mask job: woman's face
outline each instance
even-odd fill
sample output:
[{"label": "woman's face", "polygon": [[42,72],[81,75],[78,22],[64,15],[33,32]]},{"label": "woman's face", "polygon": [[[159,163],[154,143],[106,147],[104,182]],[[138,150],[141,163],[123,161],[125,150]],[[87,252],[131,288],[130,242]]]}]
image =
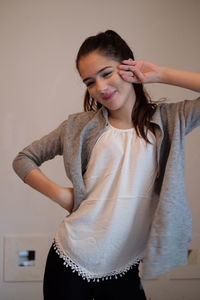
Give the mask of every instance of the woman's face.
[{"label": "woman's face", "polygon": [[119,75],[117,66],[119,65],[119,62],[114,60],[109,57],[104,56],[98,52],[94,51],[85,56],[81,58],[78,65],[80,74],[86,86],[91,97],[104,106],[110,111],[115,110],[119,110],[127,108],[132,110],[133,105],[135,100],[135,93],[132,84],[125,81]]}]

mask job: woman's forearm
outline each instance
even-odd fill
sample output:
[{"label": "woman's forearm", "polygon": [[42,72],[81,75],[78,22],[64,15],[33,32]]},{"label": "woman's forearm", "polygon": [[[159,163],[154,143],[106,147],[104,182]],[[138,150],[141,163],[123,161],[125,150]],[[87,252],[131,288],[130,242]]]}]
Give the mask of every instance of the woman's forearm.
[{"label": "woman's forearm", "polygon": [[173,85],[181,87],[192,90],[198,92],[200,92],[200,73],[191,72],[187,71],[173,69],[165,67],[161,67],[160,75],[160,79],[159,82]]},{"label": "woman's forearm", "polygon": [[119,73],[122,78],[126,81],[132,83],[144,83],[142,84],[151,83],[163,83],[177,86],[192,90],[200,93],[200,73],[180,70],[164,67],[145,61],[134,61],[131,59],[127,60],[123,60],[123,64],[118,65]]},{"label": "woman's forearm", "polygon": [[72,212],[71,211],[73,207],[73,188],[68,188],[62,187],[57,184],[51,180],[39,169],[35,169],[28,173],[24,180],[26,184],[27,184],[36,190],[49,198],[70,212]]}]

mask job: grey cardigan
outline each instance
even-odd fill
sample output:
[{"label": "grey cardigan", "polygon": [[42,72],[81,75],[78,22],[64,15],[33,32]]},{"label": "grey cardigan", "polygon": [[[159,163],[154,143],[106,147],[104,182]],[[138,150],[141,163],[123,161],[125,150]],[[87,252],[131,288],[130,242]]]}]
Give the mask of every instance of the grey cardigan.
[{"label": "grey cardigan", "polygon": [[[193,100],[187,100],[176,103],[163,103],[158,105],[151,121],[155,130],[157,153],[158,171],[151,203],[155,206],[155,212],[140,272],[141,278],[146,279],[153,278],[166,272],[173,268],[187,263],[187,256],[188,246],[192,236],[192,218],[186,196],[184,177],[184,138],[191,130],[200,125],[200,98]],[[108,125],[107,109],[103,108],[96,112],[85,112],[71,115],[56,129],[39,140],[34,142],[19,153],[13,162],[14,171],[24,180],[25,176],[32,170],[39,167],[43,162],[51,159],[58,155],[63,155],[65,169],[68,177],[72,182],[74,189],[75,200],[73,210],[77,209],[82,201],[84,201],[86,195],[83,178],[93,147],[100,136]]]}]

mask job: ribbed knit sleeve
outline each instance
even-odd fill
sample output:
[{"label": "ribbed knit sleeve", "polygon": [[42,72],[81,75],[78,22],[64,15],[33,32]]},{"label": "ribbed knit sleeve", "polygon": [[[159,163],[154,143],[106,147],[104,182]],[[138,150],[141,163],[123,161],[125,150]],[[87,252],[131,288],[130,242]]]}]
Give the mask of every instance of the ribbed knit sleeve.
[{"label": "ribbed knit sleeve", "polygon": [[44,162],[53,158],[57,155],[62,155],[63,151],[63,142],[67,121],[63,121],[59,126],[59,127],[54,130],[40,139],[35,141],[31,144],[18,153],[13,162],[13,168],[17,174],[23,181],[28,173],[34,169],[37,169]]},{"label": "ribbed knit sleeve", "polygon": [[186,100],[182,103],[184,103],[183,110],[185,118],[186,130],[186,134],[190,133],[193,129],[200,125],[200,97],[197,98],[197,99],[190,101],[192,100]]}]

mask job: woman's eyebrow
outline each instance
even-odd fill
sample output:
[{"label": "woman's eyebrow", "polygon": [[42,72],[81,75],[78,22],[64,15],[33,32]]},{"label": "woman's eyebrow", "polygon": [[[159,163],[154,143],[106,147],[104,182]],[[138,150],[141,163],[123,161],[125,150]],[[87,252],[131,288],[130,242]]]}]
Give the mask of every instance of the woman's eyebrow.
[{"label": "woman's eyebrow", "polygon": [[[114,68],[111,66],[107,66],[99,70],[96,74],[97,75],[103,71],[108,68]],[[86,77],[88,78],[84,78],[83,81],[83,82],[87,82],[86,81],[91,79],[91,77]]]}]

